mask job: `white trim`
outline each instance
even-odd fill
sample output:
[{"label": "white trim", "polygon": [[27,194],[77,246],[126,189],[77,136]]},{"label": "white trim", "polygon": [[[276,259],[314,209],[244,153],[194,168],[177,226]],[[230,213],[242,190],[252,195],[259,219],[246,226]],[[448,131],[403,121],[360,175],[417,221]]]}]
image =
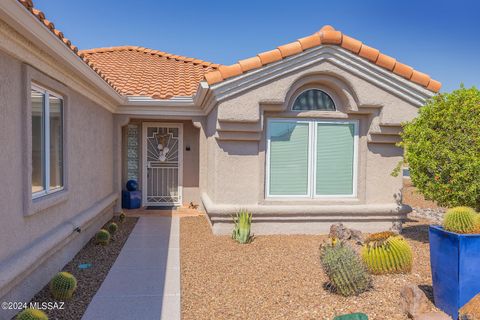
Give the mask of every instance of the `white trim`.
[{"label": "white trim", "polygon": [[[357,198],[358,174],[358,151],[359,121],[354,119],[350,120],[325,119],[313,118],[309,119],[289,118],[267,118],[266,139],[266,156],[265,179],[265,199],[276,199],[280,198],[291,199],[346,199]],[[307,123],[309,127],[308,152],[308,182],[307,195],[274,195],[270,194],[270,151],[271,147],[270,128],[270,122],[284,122]],[[316,187],[315,183],[316,171],[316,152],[314,152],[317,138],[316,133],[318,123],[352,124],[354,125],[353,175],[352,180],[353,191],[351,195],[316,195]]]},{"label": "white trim", "polygon": [[[42,137],[44,150],[42,157],[42,163],[44,178],[42,182],[44,185],[44,189],[40,191],[31,193],[32,197],[32,200],[37,199],[64,190],[65,184],[65,173],[64,134],[65,136],[64,129],[64,100],[63,96],[32,82],[31,86],[31,90],[35,90],[44,95],[44,103],[42,107],[43,115],[42,128],[43,126],[43,133]],[[61,169],[62,177],[62,187],[51,189],[50,184],[50,104],[49,97],[51,96],[55,97],[61,100],[62,134],[62,171]],[[30,150],[30,162],[34,151]],[[32,185],[30,185],[30,190],[31,192]],[[32,117],[32,112],[29,116]]]},{"label": "white trim", "polygon": [[[152,122],[143,122],[142,125],[142,188],[143,195],[142,198],[142,206],[150,206],[148,205],[157,206],[177,206],[182,204],[183,198],[183,123],[174,123]],[[147,129],[150,127],[156,127],[177,128],[179,129],[178,150],[178,193],[179,197],[178,202],[172,203],[149,203],[146,201],[148,192],[147,181],[147,145],[146,147]]]}]

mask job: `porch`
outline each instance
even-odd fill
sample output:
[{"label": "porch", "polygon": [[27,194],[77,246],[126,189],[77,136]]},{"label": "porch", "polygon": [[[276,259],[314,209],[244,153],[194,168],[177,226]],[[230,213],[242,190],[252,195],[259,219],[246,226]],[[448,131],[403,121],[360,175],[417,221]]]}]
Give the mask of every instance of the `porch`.
[{"label": "porch", "polygon": [[[200,130],[193,120],[177,119],[157,119],[133,118],[124,123],[119,125],[120,134],[118,156],[117,186],[119,194],[124,191],[127,181],[134,180],[138,182],[138,189],[141,193],[141,208],[134,210],[128,210],[128,215],[136,216],[145,214],[149,215],[172,216],[179,214],[192,214],[188,211],[188,207],[195,207],[200,204],[199,183],[199,142]],[[116,210],[121,210],[119,204]]]}]

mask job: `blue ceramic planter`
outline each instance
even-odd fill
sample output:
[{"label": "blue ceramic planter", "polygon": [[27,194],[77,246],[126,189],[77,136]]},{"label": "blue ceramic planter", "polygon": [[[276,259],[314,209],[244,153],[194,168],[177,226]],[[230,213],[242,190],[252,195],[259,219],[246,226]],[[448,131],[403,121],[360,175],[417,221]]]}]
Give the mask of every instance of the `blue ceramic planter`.
[{"label": "blue ceramic planter", "polygon": [[466,235],[449,232],[438,226],[430,226],[429,230],[431,267],[434,297],[435,305],[451,316],[454,319],[458,319],[458,310],[478,293],[480,293],[480,235]]}]

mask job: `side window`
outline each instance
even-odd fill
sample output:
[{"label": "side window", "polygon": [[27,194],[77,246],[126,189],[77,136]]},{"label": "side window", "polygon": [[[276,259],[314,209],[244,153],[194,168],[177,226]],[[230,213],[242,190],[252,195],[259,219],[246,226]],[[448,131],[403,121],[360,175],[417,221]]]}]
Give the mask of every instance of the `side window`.
[{"label": "side window", "polygon": [[31,155],[32,167],[32,197],[35,198],[57,191],[62,190],[64,185],[63,144],[63,99],[59,96],[44,89],[37,87],[32,87],[31,91],[32,143]]}]

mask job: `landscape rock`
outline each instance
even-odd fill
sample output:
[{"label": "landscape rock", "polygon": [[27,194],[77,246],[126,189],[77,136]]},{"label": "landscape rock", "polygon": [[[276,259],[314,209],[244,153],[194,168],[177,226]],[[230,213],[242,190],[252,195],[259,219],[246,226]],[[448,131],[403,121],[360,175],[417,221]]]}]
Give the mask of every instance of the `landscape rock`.
[{"label": "landscape rock", "polygon": [[451,317],[450,317],[444,313],[440,312],[427,312],[429,313],[424,313],[417,316],[413,317],[413,320],[452,320]]},{"label": "landscape rock", "polygon": [[422,218],[430,220],[434,224],[439,224],[443,221],[443,217],[447,209],[443,208],[427,208],[413,207],[413,208],[412,212],[408,215],[411,217],[415,217]]},{"label": "landscape rock", "polygon": [[363,234],[360,230],[350,229],[351,233],[351,235],[350,239],[356,242],[356,244],[363,245],[365,238]]},{"label": "landscape rock", "polygon": [[400,221],[396,221],[392,223],[392,228],[391,226],[390,231],[394,232],[395,233],[400,234],[402,231],[402,222]]},{"label": "landscape rock", "polygon": [[336,238],[339,240],[348,240],[350,239],[352,234],[350,230],[345,226],[341,223],[337,223],[330,226],[330,230],[329,237],[332,238]]},{"label": "landscape rock", "polygon": [[415,285],[411,284],[403,287],[400,292],[402,310],[410,317],[417,319],[417,316],[423,314],[429,310],[428,299],[423,291]]},{"label": "landscape rock", "polygon": [[480,293],[474,297],[466,304],[459,310],[460,319],[463,320],[480,320]]}]

